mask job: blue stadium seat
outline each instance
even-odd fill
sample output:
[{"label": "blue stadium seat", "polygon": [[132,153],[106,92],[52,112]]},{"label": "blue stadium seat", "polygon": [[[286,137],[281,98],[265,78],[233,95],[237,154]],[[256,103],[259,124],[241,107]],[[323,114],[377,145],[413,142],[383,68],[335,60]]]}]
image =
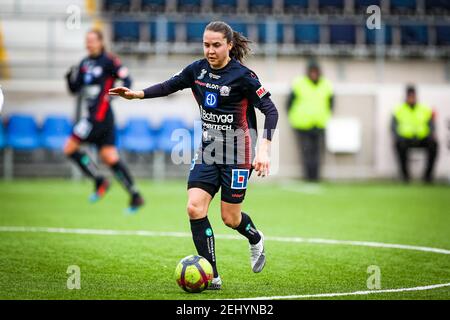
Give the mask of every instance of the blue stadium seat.
[{"label": "blue stadium seat", "polygon": [[356,36],[356,29],[354,25],[348,24],[340,24],[336,25],[330,25],[330,43],[333,44],[343,44],[347,45],[351,44],[355,44]]},{"label": "blue stadium seat", "polygon": [[202,42],[203,40],[203,36],[204,30],[208,23],[209,22],[198,21],[194,21],[196,22],[187,22],[186,25],[186,40],[189,42]]},{"label": "blue stadium seat", "polygon": [[428,43],[428,30],[426,25],[409,25],[405,26],[401,26],[400,28],[401,32],[401,44],[404,45],[427,45]]},{"label": "blue stadium seat", "polygon": [[123,149],[123,134],[124,130],[118,126],[116,126],[115,129],[115,143],[116,147],[120,150]]},{"label": "blue stadium seat", "polygon": [[199,12],[201,7],[201,0],[178,0],[178,10],[184,12]]},{"label": "blue stadium seat", "polygon": [[436,14],[448,14],[450,11],[450,1],[446,0],[426,0],[425,3],[425,8],[427,13]]},{"label": "blue stadium seat", "polygon": [[107,11],[129,11],[131,7],[131,0],[104,0],[103,5],[104,3],[104,9]]},{"label": "blue stadium seat", "polygon": [[140,153],[151,152],[156,149],[156,138],[153,133],[152,129],[149,123],[146,119],[140,118],[130,118],[127,122],[124,128],[120,139],[121,147],[125,150]]},{"label": "blue stadium seat", "polygon": [[9,119],[7,130],[7,145],[14,149],[21,150],[32,150],[36,149],[40,147],[39,138],[39,132],[38,127],[33,117],[29,115],[12,115]]},{"label": "blue stadium seat", "polygon": [[[184,121],[178,118],[166,118],[161,122],[160,129],[158,133],[158,138],[157,149],[165,152],[166,153],[170,153],[175,145],[179,144],[181,141],[172,141],[172,134],[175,130],[180,129],[184,129],[190,132]],[[189,143],[188,149],[190,150],[191,141],[185,141],[183,142]]]},{"label": "blue stadium seat", "polygon": [[390,5],[391,13],[400,13],[398,14],[407,13],[414,13],[416,10],[416,0],[390,0]]},{"label": "blue stadium seat", "polygon": [[[265,23],[259,23],[257,27],[258,27],[258,42],[263,43],[267,43],[269,42],[269,38],[267,32],[267,24]],[[276,43],[282,43],[283,41],[284,36],[283,31],[283,24],[279,23],[276,23],[275,37]]]},{"label": "blue stadium seat", "polygon": [[248,6],[249,12],[269,13],[272,11],[273,3],[273,1],[271,0],[248,0]]},{"label": "blue stadium seat", "polygon": [[65,142],[71,133],[71,122],[66,116],[52,115],[47,117],[44,121],[42,128],[41,135],[41,143],[44,148],[51,150],[62,150]]},{"label": "blue stadium seat", "polygon": [[165,11],[166,1],[164,0],[141,0],[141,9],[145,11],[156,12],[161,12]]},{"label": "blue stadium seat", "polygon": [[[174,42],[175,40],[175,23],[170,21],[168,21],[166,27],[166,41],[169,42]],[[154,42],[157,40],[158,36],[158,29],[157,31],[158,24],[155,22],[151,22],[148,24],[150,37],[150,42]]]},{"label": "blue stadium seat", "polygon": [[2,119],[0,117],[0,149],[3,149],[5,147],[6,143],[6,139],[4,130],[3,123]]},{"label": "blue stadium seat", "polygon": [[237,6],[237,0],[214,0],[212,1],[213,5],[213,8],[214,12],[231,13],[236,12]]},{"label": "blue stadium seat", "polygon": [[284,12],[289,14],[290,13],[306,12],[308,9],[309,5],[309,1],[307,0],[284,0]]},{"label": "blue stadium seat", "polygon": [[344,0],[319,0],[319,10],[323,12],[338,12],[336,11],[342,12],[344,8]]},{"label": "blue stadium seat", "polygon": [[354,5],[355,5],[355,9],[357,12],[361,12],[364,10],[365,13],[365,9],[370,6],[373,5],[381,6],[381,0],[355,0]]},{"label": "blue stadium seat", "polygon": [[294,39],[295,43],[306,44],[316,44],[320,43],[320,26],[317,24],[301,23],[303,24],[295,24],[294,27]]},{"label": "blue stadium seat", "polygon": [[247,25],[246,23],[238,22],[229,22],[229,24],[233,30],[237,32],[242,34],[247,37],[248,36],[248,32]]},{"label": "blue stadium seat", "polygon": [[120,21],[113,21],[113,38],[115,42],[138,42],[140,38],[140,23],[137,21],[129,20],[125,21],[124,20]]},{"label": "blue stadium seat", "polygon": [[384,31],[384,44],[389,45],[393,44],[392,43],[392,27],[389,25],[385,26],[384,26],[380,29],[371,29],[365,28],[366,42],[366,44],[370,45],[374,45],[376,41],[376,34],[379,32],[383,33]]},{"label": "blue stadium seat", "polygon": [[436,27],[436,44],[442,46],[449,46],[450,44],[450,25],[439,25],[437,26]]}]

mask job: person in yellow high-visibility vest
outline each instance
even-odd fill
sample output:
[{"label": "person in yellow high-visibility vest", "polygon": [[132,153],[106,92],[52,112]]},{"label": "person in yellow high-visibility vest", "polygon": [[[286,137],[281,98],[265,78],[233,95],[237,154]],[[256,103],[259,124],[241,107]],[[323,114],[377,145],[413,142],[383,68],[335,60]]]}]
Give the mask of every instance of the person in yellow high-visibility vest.
[{"label": "person in yellow high-visibility vest", "polygon": [[433,182],[433,171],[438,149],[438,143],[435,137],[435,123],[433,110],[424,104],[417,102],[416,90],[414,86],[408,86],[406,90],[406,101],[396,106],[393,112],[392,123],[391,129],[394,136],[395,144],[395,148],[399,164],[402,179],[406,182],[410,182],[410,175],[408,165],[408,151],[412,148],[422,148],[426,150],[427,154],[427,162],[423,177],[424,182],[429,183]]},{"label": "person in yellow high-visibility vest", "polygon": [[295,131],[300,148],[302,152],[302,159],[305,179],[309,181],[318,181],[320,178],[320,167],[321,151],[324,138],[324,131],[332,112],[334,99],[332,86],[330,82],[321,75],[321,71],[319,65],[314,62],[310,62],[307,69],[307,75],[296,77],[293,82],[292,91],[287,101],[288,117],[290,124]]}]

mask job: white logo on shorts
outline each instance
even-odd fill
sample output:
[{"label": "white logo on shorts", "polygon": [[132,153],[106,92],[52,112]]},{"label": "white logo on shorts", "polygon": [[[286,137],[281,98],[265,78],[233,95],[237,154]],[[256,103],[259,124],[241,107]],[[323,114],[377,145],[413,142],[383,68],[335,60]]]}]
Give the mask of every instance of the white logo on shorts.
[{"label": "white logo on shorts", "polygon": [[81,119],[74,127],[74,134],[81,139],[86,139],[89,135],[92,129],[92,124],[89,120],[85,119]]}]

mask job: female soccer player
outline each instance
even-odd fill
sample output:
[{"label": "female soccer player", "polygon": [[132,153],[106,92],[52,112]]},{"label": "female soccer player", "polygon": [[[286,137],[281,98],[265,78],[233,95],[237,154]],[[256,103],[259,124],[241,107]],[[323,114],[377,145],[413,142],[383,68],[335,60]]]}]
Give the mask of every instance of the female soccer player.
[{"label": "female soccer player", "polygon": [[[265,264],[264,239],[262,232],[257,230],[249,215],[241,211],[241,205],[244,198],[248,180],[253,168],[263,177],[269,173],[269,147],[278,118],[278,113],[267,92],[254,73],[241,63],[250,51],[247,39],[231,29],[229,25],[221,21],[209,23],[205,29],[203,39],[204,59],[196,61],[168,80],[139,91],[133,91],[125,87],[111,89],[109,94],[118,95],[127,99],[142,99],[166,96],[179,90],[190,88],[199,106],[202,120],[202,144],[193,161],[188,181],[188,198],[187,211],[189,215],[193,240],[199,255],[204,257],[213,265],[214,277],[210,289],[220,289],[222,284],[216,266],[214,234],[207,216],[210,202],[221,187],[221,214],[223,222],[246,237],[250,243],[251,265],[253,272],[261,272]],[[254,156],[256,120],[254,107],[260,109],[265,116],[264,135],[256,156]]]},{"label": "female soccer player", "polygon": [[94,202],[103,197],[109,187],[109,181],[98,173],[95,163],[90,159],[88,155],[80,150],[80,144],[85,141],[94,144],[98,147],[101,160],[110,167],[114,174],[130,195],[129,211],[133,212],[143,205],[144,201],[139,193],[127,168],[120,160],[118,152],[115,146],[115,132],[114,117],[108,92],[113,86],[115,80],[120,78],[127,87],[132,84],[126,68],[122,66],[120,60],[111,54],[105,52],[102,32],[95,30],[87,32],[86,41],[87,57],[83,59],[77,68],[73,68],[66,74],[69,90],[73,93],[79,93],[88,105],[88,117],[81,120],[74,126],[72,134],[68,139],[64,148],[64,153],[78,165],[84,173],[95,182],[95,191],[90,200]]}]

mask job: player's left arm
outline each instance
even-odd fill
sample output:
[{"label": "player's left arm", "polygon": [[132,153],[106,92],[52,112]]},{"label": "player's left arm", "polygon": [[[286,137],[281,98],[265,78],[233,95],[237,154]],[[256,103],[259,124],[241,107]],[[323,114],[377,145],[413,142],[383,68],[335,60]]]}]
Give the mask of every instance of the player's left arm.
[{"label": "player's left arm", "polygon": [[270,92],[268,92],[260,82],[257,76],[252,71],[248,70],[243,78],[246,95],[249,101],[249,105],[252,105],[259,109],[265,116],[263,139],[259,144],[256,156],[252,164],[258,175],[263,177],[269,174],[270,168],[270,147],[273,135],[275,131],[278,119],[278,111],[274,104],[270,98]]},{"label": "player's left arm", "polygon": [[269,174],[270,170],[270,148],[272,139],[275,132],[279,116],[278,111],[275,105],[268,95],[260,99],[260,103],[256,107],[263,113],[265,117],[263,137],[258,147],[257,155],[256,156],[253,165],[258,175],[263,177]]}]

